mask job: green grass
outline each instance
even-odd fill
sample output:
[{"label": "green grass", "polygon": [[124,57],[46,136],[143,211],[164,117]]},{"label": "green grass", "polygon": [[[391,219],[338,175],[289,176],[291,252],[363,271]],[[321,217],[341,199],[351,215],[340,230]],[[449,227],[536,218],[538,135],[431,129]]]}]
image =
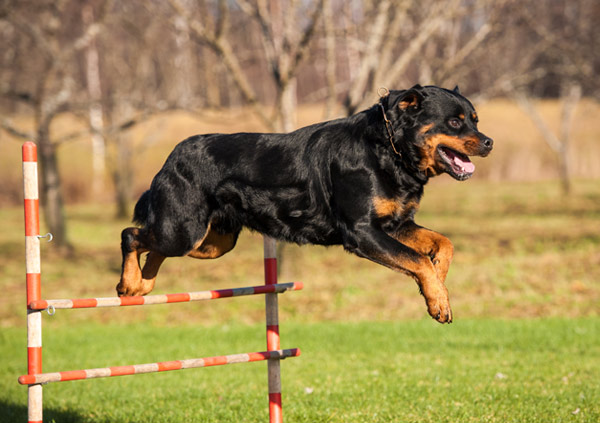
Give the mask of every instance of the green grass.
[{"label": "green grass", "polygon": [[[282,370],[285,420],[291,422],[571,422],[596,422],[600,417],[600,318],[577,319],[489,320],[465,320],[444,327],[428,320],[407,322],[316,323],[300,325],[292,322],[282,322],[282,347],[301,347],[302,356],[283,361]],[[44,386],[45,422],[254,422],[267,420],[266,363],[247,364],[145,375],[51,384]],[[46,318],[44,341],[44,371],[50,371],[140,363],[263,350],[264,346],[264,327],[242,325],[204,328],[193,327],[159,328],[146,325],[116,325],[82,324],[74,329],[59,325]],[[17,384],[16,379],[25,369],[25,335],[23,330],[12,328],[2,330],[0,349],[0,422],[26,421],[26,388]]]}]

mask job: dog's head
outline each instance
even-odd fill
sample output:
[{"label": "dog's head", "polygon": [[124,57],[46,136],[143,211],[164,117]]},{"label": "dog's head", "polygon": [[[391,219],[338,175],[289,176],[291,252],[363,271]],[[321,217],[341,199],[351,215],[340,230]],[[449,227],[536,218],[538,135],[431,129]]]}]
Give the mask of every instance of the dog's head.
[{"label": "dog's head", "polygon": [[472,104],[460,94],[457,86],[453,91],[433,86],[422,87],[418,85],[408,90],[391,92],[388,99],[389,116],[395,131],[402,134],[401,148],[409,155],[415,167],[429,177],[447,173],[457,180],[465,180],[471,177],[476,168],[468,156],[487,156],[493,148],[493,140],[477,130],[478,117]]}]

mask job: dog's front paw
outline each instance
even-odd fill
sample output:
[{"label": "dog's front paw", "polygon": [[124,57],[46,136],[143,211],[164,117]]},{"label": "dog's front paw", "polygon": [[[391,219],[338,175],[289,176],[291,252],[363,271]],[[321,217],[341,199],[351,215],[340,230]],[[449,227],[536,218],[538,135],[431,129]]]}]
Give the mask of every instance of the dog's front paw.
[{"label": "dog's front paw", "polygon": [[428,298],[426,299],[428,310],[429,315],[436,320],[441,323],[452,323],[452,313],[449,301],[447,295],[441,295],[433,298]]}]

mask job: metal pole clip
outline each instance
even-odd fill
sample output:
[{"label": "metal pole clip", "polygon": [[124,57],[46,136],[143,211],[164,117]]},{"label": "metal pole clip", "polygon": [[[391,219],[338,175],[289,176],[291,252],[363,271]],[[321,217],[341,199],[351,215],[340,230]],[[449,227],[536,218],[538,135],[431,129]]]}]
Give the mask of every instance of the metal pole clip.
[{"label": "metal pole clip", "polygon": [[48,238],[47,241],[47,242],[51,242],[53,239],[53,235],[50,233],[48,233],[44,235],[38,235],[36,236],[40,239]]}]

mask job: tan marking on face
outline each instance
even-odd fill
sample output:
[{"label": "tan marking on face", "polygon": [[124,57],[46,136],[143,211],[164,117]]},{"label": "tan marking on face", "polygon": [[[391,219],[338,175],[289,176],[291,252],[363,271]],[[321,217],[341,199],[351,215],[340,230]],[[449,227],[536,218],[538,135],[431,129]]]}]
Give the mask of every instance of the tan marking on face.
[{"label": "tan marking on face", "polygon": [[471,116],[473,121],[477,121],[478,119],[477,113],[475,112],[473,112]]},{"label": "tan marking on face", "polygon": [[475,137],[465,137],[461,138],[444,134],[436,134],[426,138],[424,146],[420,148],[421,152],[421,160],[419,164],[419,169],[427,173],[428,176],[435,176],[443,173],[444,167],[439,165],[437,161],[437,147],[441,144],[468,156],[479,154],[479,139]]},{"label": "tan marking on face", "polygon": [[418,131],[420,135],[424,135],[425,134],[429,131],[434,127],[434,124],[432,123],[425,125]]},{"label": "tan marking on face", "polygon": [[465,115],[462,113],[458,115],[459,118],[464,121],[465,119]]}]

